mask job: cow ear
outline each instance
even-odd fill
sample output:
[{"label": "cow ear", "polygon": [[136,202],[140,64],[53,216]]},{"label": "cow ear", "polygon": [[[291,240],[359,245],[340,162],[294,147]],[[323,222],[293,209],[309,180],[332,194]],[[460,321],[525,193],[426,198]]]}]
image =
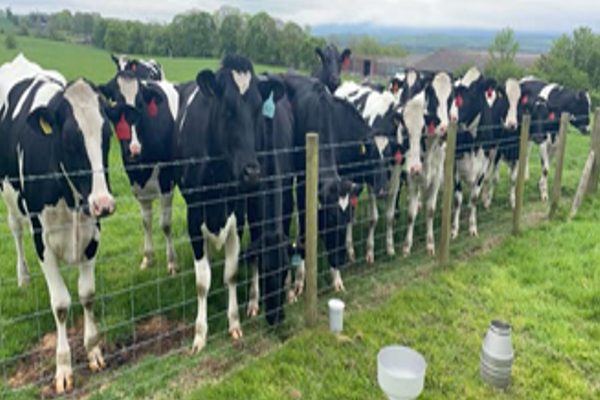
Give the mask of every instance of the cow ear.
[{"label": "cow ear", "polygon": [[114,62],[117,67],[117,70],[120,70],[119,60],[112,52],[111,54],[111,58],[113,62]]},{"label": "cow ear", "polygon": [[347,49],[344,49],[340,57],[340,61],[342,65],[349,61],[352,52],[350,51],[352,50],[345,48]]},{"label": "cow ear", "polygon": [[285,87],[280,81],[272,79],[264,80],[258,82],[258,86],[261,96],[264,101],[268,100],[272,93],[273,95],[273,100],[275,103],[283,97],[285,93]]},{"label": "cow ear", "polygon": [[98,86],[98,90],[100,94],[101,98],[110,103],[110,102],[114,100],[113,97],[112,91],[110,88],[110,84],[101,84]]},{"label": "cow ear", "polygon": [[164,100],[164,97],[162,92],[156,88],[152,86],[141,85],[142,93],[142,97],[145,103],[149,103],[153,100],[157,105],[161,104]]},{"label": "cow ear", "polygon": [[209,70],[204,70],[197,74],[196,82],[200,89],[206,96],[211,97],[216,96],[220,96],[221,90],[216,80],[216,76],[213,71]]},{"label": "cow ear", "polygon": [[27,116],[27,122],[31,129],[35,132],[39,134],[45,136],[50,136],[53,132],[56,121],[54,117],[52,112],[46,107],[42,107],[36,109]]},{"label": "cow ear", "polygon": [[315,48],[315,52],[319,57],[322,63],[324,62],[324,55],[322,49],[320,47],[316,47],[318,48]]}]

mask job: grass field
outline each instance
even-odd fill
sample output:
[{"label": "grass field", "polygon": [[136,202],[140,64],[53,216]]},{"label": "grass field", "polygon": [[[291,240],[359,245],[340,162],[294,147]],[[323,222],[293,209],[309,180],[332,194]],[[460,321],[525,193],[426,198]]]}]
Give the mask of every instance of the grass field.
[{"label": "grass field", "polygon": [[[440,272],[424,254],[422,214],[415,233],[414,254],[409,258],[390,259],[382,254],[384,235],[381,223],[377,233],[377,268],[367,268],[360,263],[345,274],[347,310],[345,339],[339,342],[322,329],[302,333],[302,303],[288,307],[287,322],[276,330],[268,330],[262,316],[253,322],[244,319],[245,339],[232,348],[226,332],[226,295],[222,284],[220,264],[213,263],[213,281],[209,303],[209,344],[202,356],[188,356],[196,305],[191,249],[186,235],[184,204],[178,197],[173,214],[173,231],[181,272],[175,277],[167,276],[163,237],[155,217],[155,264],[149,271],[138,271],[144,242],[138,208],[124,174],[118,147],[113,145],[110,161],[112,190],[117,199],[118,213],[103,222],[102,239],[96,272],[97,290],[96,313],[103,335],[110,371],[91,377],[84,369],[76,372],[76,386],[90,392],[92,398],[214,399],[229,398],[277,399],[383,399],[374,379],[375,351],[385,343],[401,342],[415,347],[425,355],[430,365],[424,398],[520,398],[524,399],[597,398],[599,393],[598,332],[600,277],[592,259],[599,252],[594,224],[598,219],[597,202],[586,203],[582,214],[573,224],[543,224],[547,206],[538,202],[537,179],[540,175],[537,153],[532,153],[532,178],[526,185],[527,232],[517,239],[509,239],[511,219],[506,169],[502,169],[502,177],[492,211],[479,213],[480,238],[466,238],[463,223],[461,237],[452,245],[452,257],[463,261]],[[42,371],[45,381],[53,374],[54,356],[44,345],[55,329],[45,283],[38,267],[30,238],[25,236],[26,253],[33,276],[30,288],[19,290],[16,284],[14,244],[7,225],[4,203],[0,202],[0,373],[0,394],[10,398],[35,398],[45,391],[38,386],[15,392],[3,392],[19,371]],[[19,50],[44,67],[62,71],[69,80],[82,75],[98,83],[107,81],[115,72],[108,53],[93,48],[18,37]],[[504,317],[514,325],[517,354],[514,384],[506,395],[488,390],[477,381],[477,358],[481,338],[491,318]],[[569,135],[562,193],[565,199],[573,197],[590,140],[574,133]],[[160,59],[170,80],[192,80],[200,69],[217,66],[217,60]],[[63,271],[74,298],[69,327],[80,334],[81,308],[77,303],[75,270]],[[365,212],[360,207],[358,231],[355,238],[358,261],[363,259]],[[243,306],[247,298],[248,270],[240,268],[239,305]],[[329,297],[326,264],[320,263],[320,288]],[[75,337],[76,362],[82,364],[81,337]],[[33,363],[23,368],[21,353],[40,352],[41,357],[24,356]],[[406,218],[403,211],[396,237],[400,246]],[[2,50],[0,63],[17,54]],[[141,346],[123,356],[123,347]],[[170,350],[175,353],[160,357],[156,355]]]}]

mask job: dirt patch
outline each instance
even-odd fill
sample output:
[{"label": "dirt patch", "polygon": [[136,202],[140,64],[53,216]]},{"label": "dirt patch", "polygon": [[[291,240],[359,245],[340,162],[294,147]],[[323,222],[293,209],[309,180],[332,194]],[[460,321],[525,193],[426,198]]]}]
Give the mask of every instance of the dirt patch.
[{"label": "dirt patch", "polygon": [[[193,333],[193,327],[188,327],[182,323],[177,323],[160,316],[155,316],[149,320],[136,325],[134,337],[102,347],[106,363],[106,370],[111,371],[136,362],[142,356],[152,354],[159,356],[180,348],[183,341]],[[14,389],[29,385],[34,385],[40,388],[41,398],[47,399],[56,397],[53,379],[55,371],[55,352],[57,339],[55,331],[45,335],[28,354],[14,364],[14,368],[8,367],[16,371],[8,378],[8,386]],[[83,345],[83,325],[80,321],[76,326],[68,330],[69,343],[71,347],[72,361],[76,381],[75,386],[84,390],[78,390],[77,396],[85,395],[85,388],[91,374],[88,368],[87,354]]]}]

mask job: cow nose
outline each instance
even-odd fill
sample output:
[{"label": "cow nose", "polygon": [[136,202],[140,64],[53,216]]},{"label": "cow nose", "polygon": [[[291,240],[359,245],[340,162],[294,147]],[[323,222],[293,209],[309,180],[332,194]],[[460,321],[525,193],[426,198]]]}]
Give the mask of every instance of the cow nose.
[{"label": "cow nose", "polygon": [[457,122],[458,118],[456,115],[451,115],[450,118],[452,122]]},{"label": "cow nose", "polygon": [[447,130],[447,125],[440,125],[439,128],[439,133],[441,134],[445,134]]},{"label": "cow nose", "polygon": [[115,205],[114,198],[110,195],[105,195],[97,198],[92,202],[92,216],[96,218],[100,218],[108,216],[114,213],[115,209]]},{"label": "cow nose", "polygon": [[130,143],[129,149],[131,157],[134,158],[139,157],[141,154],[141,145],[137,143],[132,143],[131,145]]},{"label": "cow nose", "polygon": [[260,166],[256,163],[251,163],[247,165],[246,165],[244,169],[244,177],[246,181],[253,182],[257,180],[258,180],[260,173]]},{"label": "cow nose", "polygon": [[411,174],[415,175],[419,175],[421,172],[422,167],[421,164],[415,164],[417,165],[413,165],[410,169]]}]

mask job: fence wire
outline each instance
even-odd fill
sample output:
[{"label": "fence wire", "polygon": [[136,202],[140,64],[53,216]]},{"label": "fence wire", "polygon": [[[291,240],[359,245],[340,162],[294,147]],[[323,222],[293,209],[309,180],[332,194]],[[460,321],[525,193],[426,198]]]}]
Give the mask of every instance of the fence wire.
[{"label": "fence wire", "polygon": [[[193,340],[198,301],[191,243],[187,233],[185,213],[189,206],[204,206],[235,200],[243,201],[270,194],[265,192],[239,193],[227,198],[186,205],[181,196],[207,190],[237,189],[235,182],[178,191],[173,206],[173,243],[178,259],[179,270],[176,276],[169,275],[166,266],[167,244],[161,231],[155,226],[152,231],[154,260],[151,267],[141,272],[139,268],[144,252],[144,235],[140,213],[124,173],[153,167],[157,164],[121,167],[109,166],[108,172],[117,189],[113,193],[117,207],[115,215],[102,220],[102,239],[96,265],[95,317],[102,337],[104,358],[111,372],[94,376],[89,374],[86,354],[83,348],[83,314],[77,291],[78,270],[62,265],[60,271],[71,291],[72,303],[67,322],[74,375],[76,380],[75,390],[67,396],[81,396],[109,381],[131,376],[157,362],[150,354],[168,359],[189,353]],[[12,235],[6,227],[9,220],[4,212],[0,217],[0,246],[4,268],[0,275],[0,368],[4,382],[0,387],[0,394],[13,394],[31,387],[52,387],[55,367],[56,330],[45,280],[37,264],[31,238],[33,230],[24,234],[25,255],[29,265],[30,285],[18,290],[14,269],[16,261]],[[289,286],[269,295],[285,296],[286,322],[280,327],[271,327],[264,321],[265,305],[260,301],[261,312],[256,320],[246,317],[252,289],[252,266],[240,263],[236,282],[241,328],[246,334],[241,342],[233,345],[229,337],[227,300],[229,291],[223,280],[225,262],[220,252],[210,249],[212,281],[208,297],[208,337],[205,351],[213,357],[234,352],[240,348],[260,352],[260,342],[275,332],[280,336],[291,335],[302,323],[298,305],[288,305]],[[390,257],[386,251],[387,199],[378,199],[376,204],[379,217],[374,234],[374,267],[365,262],[368,239],[369,217],[367,196],[363,191],[353,209],[355,262],[341,268],[342,279],[348,284],[392,265],[405,266],[429,262],[426,237],[427,201],[425,188],[421,188],[420,209],[414,222],[413,242],[409,257],[402,258],[408,223],[406,182],[402,181],[397,210],[392,219],[395,257]],[[477,135],[465,143],[457,142],[457,155],[474,158],[481,148],[488,159],[476,170],[483,191],[493,178],[493,156],[490,151],[505,155],[518,153],[520,128],[509,132],[498,126],[478,126]],[[477,207],[477,224],[480,232],[491,231],[511,220],[509,200],[510,183],[504,172],[498,184],[490,211],[481,210],[481,192],[476,199],[470,199],[470,182],[463,182],[459,238],[468,236],[467,215],[472,206]],[[379,160],[359,160],[345,165],[321,166],[320,171],[367,170],[362,178],[378,172],[388,173],[395,159],[391,158],[383,163]],[[331,296],[331,276],[325,247],[321,241],[319,246],[319,296]],[[280,190],[294,190],[306,172],[300,171],[282,176],[262,177],[260,184],[267,184],[280,179],[285,181]],[[199,362],[189,356],[180,362],[172,362],[156,377],[177,376]],[[288,241],[298,243],[298,219],[304,217],[294,208],[291,214],[281,215],[276,222],[281,225],[288,218],[293,222]],[[320,146],[320,151],[339,151],[360,147],[364,140]],[[433,234],[436,251],[440,235],[441,186],[433,222]],[[158,163],[161,168],[179,168],[206,162],[207,158]],[[62,174],[50,174],[23,177],[24,184],[47,179],[60,179]],[[241,242],[243,251],[248,247],[250,224],[246,222]],[[275,153],[304,156],[305,148],[293,148]],[[347,252],[345,239],[326,250]],[[337,204],[323,206],[321,213],[338,213]],[[465,242],[460,240],[450,245],[459,252]],[[321,238],[332,232],[321,226],[319,232]],[[526,198],[530,203],[540,198],[530,192]],[[76,175],[87,176],[97,171],[79,171]],[[422,150],[422,162],[427,162],[427,148]],[[285,244],[262,247],[263,252]],[[496,132],[498,136],[487,138],[487,132]],[[289,274],[296,272],[290,260]],[[586,116],[570,119],[575,124]],[[259,153],[259,158],[273,153]],[[242,343],[252,343],[254,350]]]}]

